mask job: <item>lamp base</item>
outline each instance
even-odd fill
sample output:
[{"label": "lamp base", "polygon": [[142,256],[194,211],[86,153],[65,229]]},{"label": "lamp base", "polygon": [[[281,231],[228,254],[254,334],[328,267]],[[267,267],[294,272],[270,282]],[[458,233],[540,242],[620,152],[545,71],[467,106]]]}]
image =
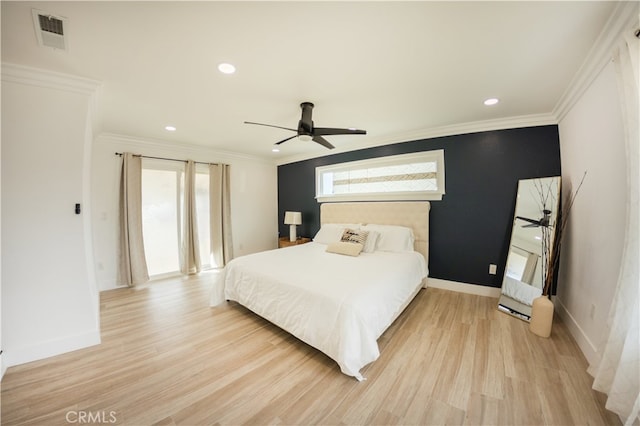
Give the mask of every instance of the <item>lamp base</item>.
[{"label": "lamp base", "polygon": [[294,224],[290,225],[290,242],[295,242],[297,239],[297,234],[296,225],[292,225]]}]

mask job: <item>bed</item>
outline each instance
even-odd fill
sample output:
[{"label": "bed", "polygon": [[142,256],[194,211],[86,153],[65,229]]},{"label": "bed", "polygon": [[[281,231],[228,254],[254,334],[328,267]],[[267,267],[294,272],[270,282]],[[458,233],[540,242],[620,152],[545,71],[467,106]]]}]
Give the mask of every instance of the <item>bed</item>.
[{"label": "bed", "polygon": [[[211,305],[216,306],[226,300],[235,301],[324,353],[336,361],[344,374],[363,380],[360,370],[380,356],[377,340],[409,304],[426,283],[428,251],[428,218],[430,206],[428,202],[392,202],[364,203],[326,203],[321,205],[321,228],[312,242],[240,257],[230,261],[218,276],[211,297]],[[344,236],[345,229],[355,230],[357,235],[368,234],[369,244],[364,243],[359,247],[363,250],[355,255],[344,253],[344,247],[354,248],[353,242],[333,241]]]}]

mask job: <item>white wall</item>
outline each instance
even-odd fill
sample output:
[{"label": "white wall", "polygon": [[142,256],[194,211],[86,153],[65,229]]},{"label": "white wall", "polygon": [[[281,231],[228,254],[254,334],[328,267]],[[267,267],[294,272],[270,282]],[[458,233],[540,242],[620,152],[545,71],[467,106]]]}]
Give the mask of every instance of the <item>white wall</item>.
[{"label": "white wall", "polygon": [[[91,147],[90,131],[92,94],[96,87],[95,82],[3,64],[2,73],[2,285],[2,337],[4,366],[15,365],[99,343],[99,308],[95,277],[91,260],[91,238],[86,232],[90,227],[88,174],[85,159]],[[74,211],[75,203],[81,203],[85,211],[78,216]]]},{"label": "white wall", "polygon": [[617,282],[624,240],[627,191],[625,150],[622,118],[614,65],[610,61],[559,123],[562,166],[563,189],[570,185],[577,186],[583,174],[587,170],[587,176],[574,205],[563,244],[557,299],[560,313],[570,328],[572,334],[590,363],[599,358],[597,349],[603,336],[605,325]]},{"label": "white wall", "polygon": [[115,153],[128,151],[137,154],[178,159],[191,159],[196,161],[226,163],[231,165],[231,209],[234,252],[235,256],[276,248],[278,232],[277,203],[277,169],[274,163],[235,154],[220,152],[195,145],[178,145],[165,142],[148,140],[105,134],[97,138],[94,143],[92,167],[93,197],[92,201],[93,219],[94,252],[99,290],[106,290],[116,288],[119,224],[118,220],[119,192],[121,160]]},{"label": "white wall", "polygon": [[[118,189],[120,173],[120,159],[114,152],[131,151],[139,154],[231,164],[232,222],[236,256],[277,247],[277,171],[274,163],[230,153],[222,153],[200,147],[106,135],[94,139],[92,134],[94,94],[98,86],[96,82],[4,63],[2,69],[1,222],[2,235],[1,304],[2,369],[95,344],[100,343],[98,282],[100,290],[115,288],[118,227]],[[82,215],[74,214],[75,203],[82,203]]]}]

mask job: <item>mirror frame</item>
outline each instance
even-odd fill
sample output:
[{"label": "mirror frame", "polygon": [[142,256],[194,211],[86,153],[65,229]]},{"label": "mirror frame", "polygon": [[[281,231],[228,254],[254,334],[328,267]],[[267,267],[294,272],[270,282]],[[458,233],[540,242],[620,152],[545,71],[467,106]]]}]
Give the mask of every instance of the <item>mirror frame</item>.
[{"label": "mirror frame", "polygon": [[[517,193],[508,254],[505,265],[500,297],[498,303],[498,310],[526,321],[530,321],[531,313],[531,304],[533,299],[541,295],[544,284],[545,261],[548,263],[548,254],[543,246],[552,247],[558,213],[560,207],[561,189],[561,177],[557,176],[545,177],[519,180]],[[544,235],[541,231],[542,227],[553,230],[547,234],[547,240],[543,243]]]}]

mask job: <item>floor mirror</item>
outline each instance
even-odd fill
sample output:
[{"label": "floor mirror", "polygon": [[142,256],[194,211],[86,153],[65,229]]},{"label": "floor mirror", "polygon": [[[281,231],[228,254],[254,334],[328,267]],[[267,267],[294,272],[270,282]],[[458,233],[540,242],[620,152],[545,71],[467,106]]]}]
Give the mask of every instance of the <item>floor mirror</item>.
[{"label": "floor mirror", "polygon": [[534,299],[542,294],[543,281],[543,273],[542,232],[545,227],[553,237],[559,208],[560,186],[560,176],[543,178],[525,179],[519,181],[516,199],[516,204],[508,255],[497,309],[526,321],[530,321],[531,313],[531,306]]}]

